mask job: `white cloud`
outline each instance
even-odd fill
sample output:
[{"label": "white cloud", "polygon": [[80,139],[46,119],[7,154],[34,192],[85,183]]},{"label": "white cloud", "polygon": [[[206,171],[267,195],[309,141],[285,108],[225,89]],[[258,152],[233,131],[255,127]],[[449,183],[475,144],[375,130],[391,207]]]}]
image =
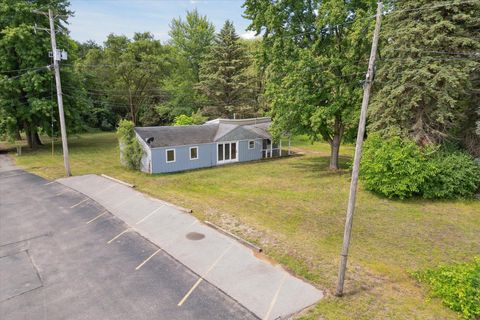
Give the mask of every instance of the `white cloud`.
[{"label": "white cloud", "polygon": [[256,37],[255,32],[250,30],[251,31],[247,31],[239,36],[242,38],[245,39],[255,39]]}]

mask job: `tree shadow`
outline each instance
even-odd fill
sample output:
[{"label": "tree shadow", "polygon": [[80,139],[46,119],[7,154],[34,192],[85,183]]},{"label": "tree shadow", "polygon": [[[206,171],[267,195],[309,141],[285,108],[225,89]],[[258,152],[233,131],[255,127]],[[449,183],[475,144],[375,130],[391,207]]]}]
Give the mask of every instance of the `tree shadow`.
[{"label": "tree shadow", "polygon": [[305,158],[298,162],[292,165],[294,168],[310,173],[309,177],[317,177],[319,178],[324,177],[341,176],[350,175],[350,164],[352,160],[351,157],[341,156],[339,158],[339,170],[329,170],[330,156],[320,156],[318,157],[311,157]]}]

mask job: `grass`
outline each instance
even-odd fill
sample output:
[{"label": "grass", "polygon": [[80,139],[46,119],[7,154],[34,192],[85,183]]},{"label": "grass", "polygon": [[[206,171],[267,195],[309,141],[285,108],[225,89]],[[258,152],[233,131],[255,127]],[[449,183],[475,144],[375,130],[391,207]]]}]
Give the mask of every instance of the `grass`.
[{"label": "grass", "polygon": [[[297,275],[310,281],[327,292],[327,297],[299,317],[306,319],[455,319],[459,316],[443,306],[438,299],[427,299],[425,290],[409,275],[411,271],[434,267],[439,264],[467,261],[480,252],[480,201],[428,201],[424,200],[392,201],[359,189],[344,298],[337,298],[330,294],[335,288],[339,256],[342,240],[350,177],[347,168],[353,152],[353,146],[341,146],[341,170],[334,172],[328,171],[329,147],[323,143],[310,144],[305,138],[297,138],[292,141],[295,150],[303,155],[273,160],[267,160],[165,175],[149,175],[124,169],[120,166],[117,142],[113,133],[95,133],[70,138],[71,167],[74,175],[93,173],[103,173],[135,184],[139,190],[178,205],[191,208],[197,217],[211,221],[262,246],[267,254]],[[18,165],[41,176],[52,179],[62,177],[64,173],[60,147],[57,143],[54,157],[48,147],[26,153],[15,159]]]}]

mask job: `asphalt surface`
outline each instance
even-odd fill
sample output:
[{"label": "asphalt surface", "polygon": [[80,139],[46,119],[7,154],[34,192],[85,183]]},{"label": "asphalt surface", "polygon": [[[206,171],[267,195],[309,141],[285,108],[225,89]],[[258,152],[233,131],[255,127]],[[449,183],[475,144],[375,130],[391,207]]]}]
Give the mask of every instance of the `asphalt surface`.
[{"label": "asphalt surface", "polygon": [[[87,196],[103,206],[111,213],[130,226],[125,232],[135,231],[159,247],[201,277],[200,281],[208,281],[262,319],[266,320],[285,319],[314,304],[323,297],[322,291],[308,283],[291,275],[280,266],[267,259],[262,259],[262,255],[232,238],[206,225],[180,208],[141,193],[132,188],[98,175],[91,174],[58,179],[57,182],[65,185]],[[181,302],[188,301],[190,294],[196,294],[197,282]]]},{"label": "asphalt surface", "polygon": [[199,276],[161,250],[137,270],[138,266],[159,249],[159,248],[135,232],[128,232],[114,241],[110,241],[127,228],[125,223],[112,215],[97,203],[77,192],[56,182],[51,182],[29,173],[10,169],[0,171],[0,316],[2,320],[15,319],[258,319],[255,315],[207,281],[202,281],[182,305],[178,306],[179,302],[198,280]]}]

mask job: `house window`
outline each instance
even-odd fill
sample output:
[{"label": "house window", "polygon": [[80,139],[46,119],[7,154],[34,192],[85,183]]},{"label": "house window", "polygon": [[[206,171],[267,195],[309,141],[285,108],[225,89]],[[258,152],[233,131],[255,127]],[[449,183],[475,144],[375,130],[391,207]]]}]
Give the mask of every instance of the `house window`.
[{"label": "house window", "polygon": [[236,161],[237,159],[237,142],[229,142],[227,143],[219,143],[217,149],[217,158],[218,162],[222,163],[223,162],[227,162]]},{"label": "house window", "polygon": [[248,143],[248,149],[254,149],[255,147],[255,142],[254,140],[250,140]]},{"label": "house window", "polygon": [[190,150],[190,160],[194,160],[198,159],[198,147],[191,147]]},{"label": "house window", "polygon": [[222,144],[218,144],[218,148],[217,152],[218,158],[219,163],[221,160],[222,162],[224,158],[222,157],[224,156],[223,149],[224,145]]},{"label": "house window", "polygon": [[175,162],[175,149],[167,149],[166,152],[166,162],[168,163]]}]

